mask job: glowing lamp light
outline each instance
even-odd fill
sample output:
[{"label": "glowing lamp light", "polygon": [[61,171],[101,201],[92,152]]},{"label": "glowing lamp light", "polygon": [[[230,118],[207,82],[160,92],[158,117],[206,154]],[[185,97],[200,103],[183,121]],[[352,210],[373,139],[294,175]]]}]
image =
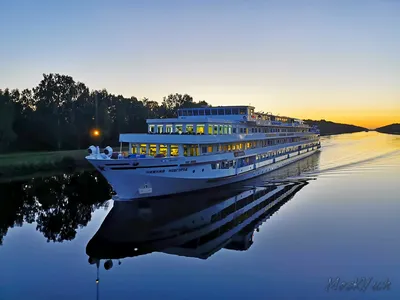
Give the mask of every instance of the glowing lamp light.
[{"label": "glowing lamp light", "polygon": [[100,131],[97,129],[96,129],[92,131],[93,136],[97,137],[100,136]]}]

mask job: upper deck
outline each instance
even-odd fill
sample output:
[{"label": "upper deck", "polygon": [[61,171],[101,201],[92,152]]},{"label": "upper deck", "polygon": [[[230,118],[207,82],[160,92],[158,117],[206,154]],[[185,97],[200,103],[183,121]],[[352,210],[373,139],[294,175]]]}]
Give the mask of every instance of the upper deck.
[{"label": "upper deck", "polygon": [[175,133],[204,134],[226,134],[264,132],[280,132],[279,128],[294,128],[288,131],[302,131],[310,129],[308,125],[304,124],[302,120],[293,118],[273,115],[254,111],[254,107],[250,106],[220,106],[218,107],[184,108],[178,110],[178,117],[165,119],[147,119],[149,133]]}]

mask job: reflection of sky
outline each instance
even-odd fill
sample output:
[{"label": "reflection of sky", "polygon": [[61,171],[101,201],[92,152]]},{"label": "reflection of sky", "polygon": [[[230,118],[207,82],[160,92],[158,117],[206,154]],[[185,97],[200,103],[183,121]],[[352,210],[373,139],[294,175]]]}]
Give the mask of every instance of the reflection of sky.
[{"label": "reflection of sky", "polygon": [[319,119],[323,118],[343,122],[351,122],[372,128],[389,123],[398,122],[400,118],[399,97],[400,37],[400,3],[396,1],[314,1],[303,2],[295,0],[275,1],[192,1],[84,1],[20,1],[3,1],[0,7],[4,14],[0,21],[0,32],[3,40],[10,41],[0,51],[0,87],[30,88],[39,82],[43,73],[56,72],[70,75],[92,88],[107,88],[110,92],[127,96],[146,97],[159,101],[169,93],[189,93],[197,100],[205,100],[215,105],[240,104],[251,104],[264,111]]},{"label": "reflection of sky", "polygon": [[[374,133],[359,133],[351,140],[348,135],[330,140],[330,147],[324,148],[320,156],[321,164],[338,166],[333,170],[322,166],[320,175],[301,190],[275,214],[261,226],[260,232],[254,234],[254,243],[248,251],[221,250],[206,260],[156,253],[135,258],[124,259],[119,267],[115,261],[114,268],[108,271],[101,269],[100,278],[101,299],[206,299],[396,299],[400,296],[396,287],[400,279],[400,241],[398,236],[400,203],[398,196],[398,184],[400,161],[399,153],[363,163],[341,168],[337,165],[340,157],[334,157],[335,149],[341,143],[350,150],[360,151],[359,143],[367,144],[368,139],[381,150],[386,142],[391,145],[388,150],[400,149],[399,140]],[[99,227],[107,212],[100,210],[95,212],[89,225],[78,232],[76,239],[70,242],[58,243],[47,243],[41,233],[35,231],[35,225],[25,225],[21,228],[10,229],[0,249],[0,299],[45,298],[74,299],[89,299],[95,296],[96,268],[88,264],[85,252],[86,244]],[[392,283],[392,292],[324,292],[329,278],[338,276],[344,280],[353,280],[357,277],[370,276],[377,280],[391,279]],[[357,170],[364,172],[350,173]]]}]

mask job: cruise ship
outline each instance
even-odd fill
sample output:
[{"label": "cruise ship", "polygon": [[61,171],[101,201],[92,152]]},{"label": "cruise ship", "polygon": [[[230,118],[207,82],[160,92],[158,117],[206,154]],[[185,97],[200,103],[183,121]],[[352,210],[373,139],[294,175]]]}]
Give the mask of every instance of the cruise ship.
[{"label": "cruise ship", "polygon": [[[320,136],[318,128],[305,124],[302,120],[259,112],[255,112],[255,108],[251,106],[220,106],[218,107],[184,108],[178,109],[176,118],[147,119],[148,133],[142,134],[130,133],[120,134],[120,150],[116,152],[109,146],[101,152],[98,146],[90,146],[86,158],[108,181],[116,193],[113,200],[127,200],[140,198],[155,197],[206,189],[249,179],[264,174],[313,154],[320,149]],[[128,146],[128,152],[122,152]]]}]

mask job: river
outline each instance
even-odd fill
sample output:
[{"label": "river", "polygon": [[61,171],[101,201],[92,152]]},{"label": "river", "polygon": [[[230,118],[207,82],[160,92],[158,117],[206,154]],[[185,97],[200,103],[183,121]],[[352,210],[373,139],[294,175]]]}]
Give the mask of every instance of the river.
[{"label": "river", "polygon": [[0,300],[17,299],[276,299],[400,299],[400,136],[368,132],[321,137],[321,151],[303,160],[264,176],[232,186],[162,199],[114,203],[111,199],[111,190],[99,173],[89,172],[34,178],[30,180],[0,184]]}]

